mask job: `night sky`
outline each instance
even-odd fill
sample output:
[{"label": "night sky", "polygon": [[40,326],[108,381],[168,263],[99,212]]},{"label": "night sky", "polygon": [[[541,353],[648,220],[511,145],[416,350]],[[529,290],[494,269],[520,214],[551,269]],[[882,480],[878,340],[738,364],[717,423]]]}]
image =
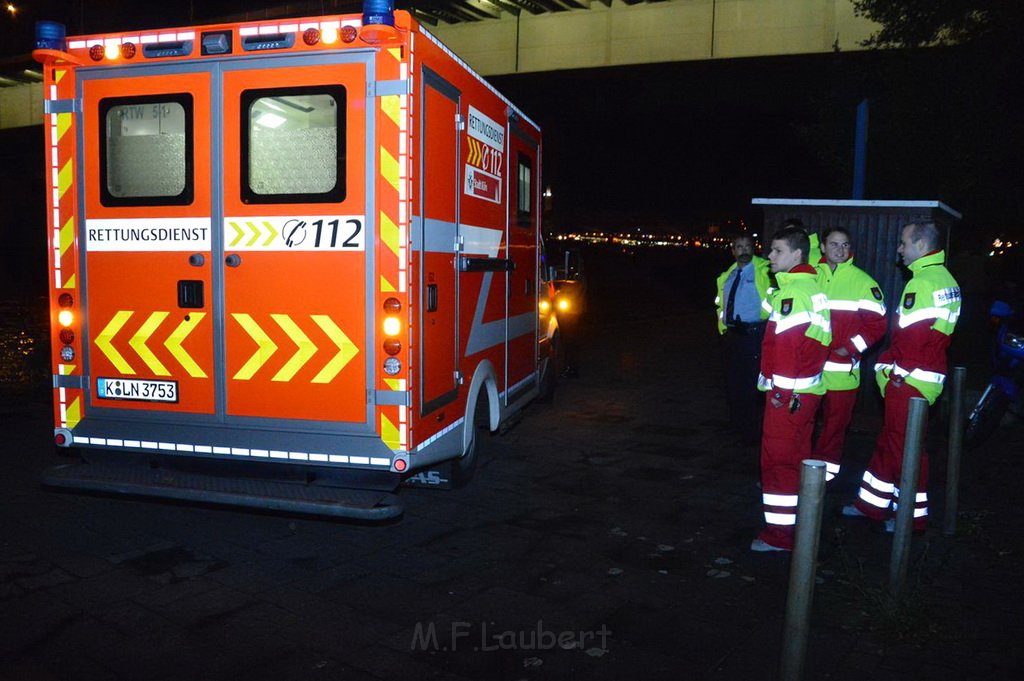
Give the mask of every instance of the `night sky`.
[{"label": "night sky", "polygon": [[[699,230],[712,221],[759,220],[760,211],[749,206],[751,197],[849,198],[852,181],[853,136],[856,104],[866,96],[871,106],[868,164],[867,199],[939,199],[964,213],[968,231],[980,235],[1022,233],[1016,202],[1024,144],[1020,73],[1005,69],[994,56],[967,47],[909,51],[864,52],[664,64],[492,77],[493,83],[542,127],[545,135],[544,182],[555,194],[550,224],[558,230],[637,227],[676,231]],[[66,22],[70,33],[141,29],[202,23],[245,7],[251,11],[281,3],[229,0],[130,2],[126,0],[35,0],[16,17],[4,16],[0,55],[23,54],[30,48],[33,22],[41,17]],[[321,3],[292,3],[296,7],[316,14]]]}]

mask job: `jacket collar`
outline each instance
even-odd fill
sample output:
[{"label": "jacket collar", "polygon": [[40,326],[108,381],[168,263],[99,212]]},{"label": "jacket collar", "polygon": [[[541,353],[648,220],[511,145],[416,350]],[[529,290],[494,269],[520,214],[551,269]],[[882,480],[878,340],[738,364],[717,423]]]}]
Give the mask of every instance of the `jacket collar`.
[{"label": "jacket collar", "polygon": [[912,272],[916,273],[925,267],[944,264],[945,260],[945,254],[943,250],[937,250],[924,255],[908,265],[908,267]]}]

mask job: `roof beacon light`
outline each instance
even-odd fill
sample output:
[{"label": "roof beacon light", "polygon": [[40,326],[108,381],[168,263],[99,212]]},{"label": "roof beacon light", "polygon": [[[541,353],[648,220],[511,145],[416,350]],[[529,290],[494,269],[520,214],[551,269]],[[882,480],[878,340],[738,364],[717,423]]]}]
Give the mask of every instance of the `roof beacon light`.
[{"label": "roof beacon light", "polygon": [[394,26],[394,0],[364,0],[362,20],[364,26],[369,25],[381,25]]},{"label": "roof beacon light", "polygon": [[66,29],[64,25],[53,21],[37,21],[35,24],[35,49],[47,49],[59,51],[66,51],[66,46],[65,42],[66,34]]}]

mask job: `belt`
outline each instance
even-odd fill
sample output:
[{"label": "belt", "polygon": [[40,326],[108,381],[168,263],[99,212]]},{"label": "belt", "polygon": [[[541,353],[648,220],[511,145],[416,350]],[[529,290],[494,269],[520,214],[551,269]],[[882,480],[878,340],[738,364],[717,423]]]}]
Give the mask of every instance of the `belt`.
[{"label": "belt", "polygon": [[736,321],[726,327],[728,331],[744,335],[757,335],[763,332],[767,323],[765,322],[748,323],[740,321]]}]

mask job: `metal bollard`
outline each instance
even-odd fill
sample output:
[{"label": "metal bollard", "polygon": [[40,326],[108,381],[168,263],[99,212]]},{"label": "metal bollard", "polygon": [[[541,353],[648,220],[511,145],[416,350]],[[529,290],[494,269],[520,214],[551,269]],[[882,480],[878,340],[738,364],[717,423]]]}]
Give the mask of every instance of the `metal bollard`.
[{"label": "metal bollard", "polygon": [[791,562],[780,673],[780,681],[798,681],[802,676],[806,653],[810,613],[815,581],[815,574],[825,486],[825,475],[826,465],[824,461],[808,459],[802,462],[793,552]]},{"label": "metal bollard", "polygon": [[920,456],[924,435],[924,427],[927,415],[928,401],[918,396],[910,399],[899,493],[900,493],[895,521],[895,530],[890,568],[890,594],[895,598],[900,598],[904,589],[909,561],[910,544],[918,479],[920,470]]},{"label": "metal bollard", "polygon": [[953,536],[956,532],[956,523],[958,508],[958,498],[961,460],[964,426],[964,394],[966,378],[966,368],[961,366],[953,367],[952,378],[952,391],[950,397],[950,407],[946,488],[943,530],[944,536]]}]

